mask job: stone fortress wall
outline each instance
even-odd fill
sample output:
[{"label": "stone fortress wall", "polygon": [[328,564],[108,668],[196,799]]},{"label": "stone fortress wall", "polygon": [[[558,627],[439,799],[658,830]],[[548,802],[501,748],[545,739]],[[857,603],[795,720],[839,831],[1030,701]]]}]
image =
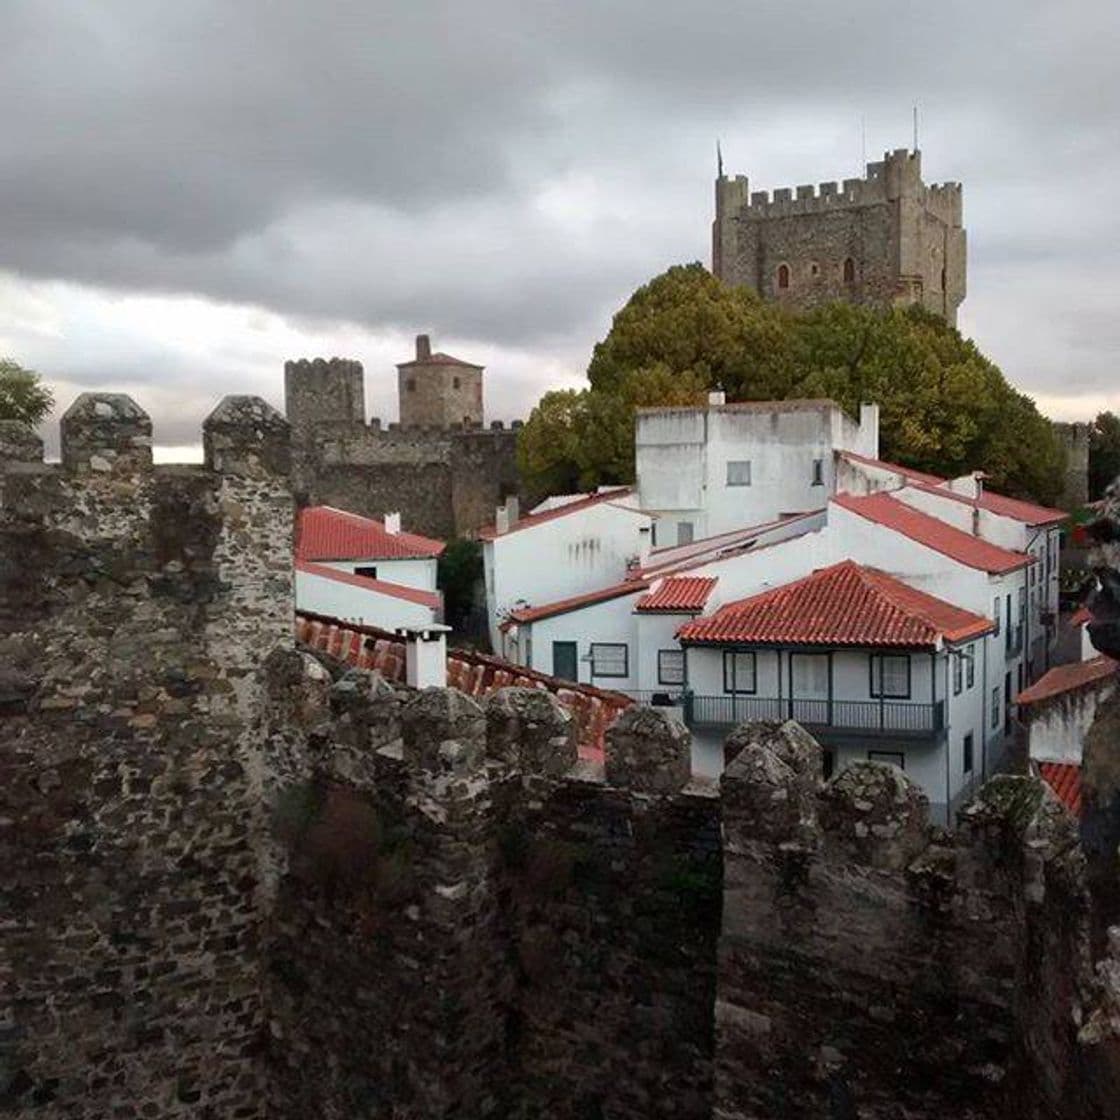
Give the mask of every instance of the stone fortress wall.
[{"label": "stone fortress wall", "polygon": [[66,415],[61,465],[36,462],[33,445],[0,435],[8,456],[0,465],[0,856],[4,864],[0,1100],[14,1117],[382,1118],[483,1117],[824,1117],[1102,1118],[1112,1115],[1120,1076],[1120,943],[1096,945],[1102,964],[1093,969],[1085,867],[1073,823],[1043,785],[1023,777],[989,783],[953,835],[928,827],[925,798],[896,769],[866,762],[822,783],[820,749],[797,725],[741,727],[727,744],[732,761],[719,787],[690,779],[688,732],[655,708],[630,708],[608,733],[604,767],[577,761],[571,716],[541,690],[500,690],[482,705],[450,689],[401,689],[293,646],[288,426],[256,398],[226,398],[204,424],[205,465],[152,468],[148,417],[127,398],[86,393]]},{"label": "stone fortress wall", "polygon": [[[378,418],[365,423],[363,369],[359,362],[335,358],[294,361],[285,364],[286,412],[293,434],[293,483],[299,504],[327,504],[375,518],[399,510],[405,529],[445,539],[470,532],[492,522],[495,509],[508,495],[521,491],[516,456],[519,420],[510,425],[471,423],[383,425]],[[479,367],[469,367],[460,373],[475,371],[481,380]]]},{"label": "stone fortress wall", "polygon": [[[921,179],[921,152],[903,149],[886,153],[882,161],[867,164],[865,178],[778,189],[772,192],[750,190],[746,176],[720,177],[716,183],[716,213],[713,225],[712,272],[730,284],[745,284],[766,297],[803,310],[834,299],[883,305],[916,303],[955,324],[957,309],[966,295],[966,247],[960,183],[925,185]],[[780,287],[779,269],[787,268],[788,286]]]}]

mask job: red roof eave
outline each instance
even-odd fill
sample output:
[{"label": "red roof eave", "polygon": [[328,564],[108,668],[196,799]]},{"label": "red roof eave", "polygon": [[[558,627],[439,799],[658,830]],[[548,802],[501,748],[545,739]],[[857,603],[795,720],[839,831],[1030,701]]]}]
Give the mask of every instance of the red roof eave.
[{"label": "red roof eave", "polygon": [[441,606],[441,599],[438,593],[346,572],[304,560],[296,560],[294,566],[297,571],[310,575],[353,586],[371,592],[429,607],[437,611]]},{"label": "red roof eave", "polygon": [[[502,539],[512,534],[601,504],[615,502],[634,493],[632,486],[585,497],[540,513],[524,515],[505,532],[499,534],[495,525],[486,526],[478,530],[477,536],[481,541],[492,541]],[[622,504],[615,507],[640,516],[652,516],[639,509]]]}]

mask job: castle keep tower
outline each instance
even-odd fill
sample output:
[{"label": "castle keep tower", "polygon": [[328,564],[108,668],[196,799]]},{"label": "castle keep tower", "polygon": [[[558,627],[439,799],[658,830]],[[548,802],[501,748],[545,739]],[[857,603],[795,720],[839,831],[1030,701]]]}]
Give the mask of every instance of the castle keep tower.
[{"label": "castle keep tower", "polygon": [[455,425],[470,427],[482,426],[483,418],[482,382],[483,367],[466,362],[441,352],[432,353],[429,336],[424,333],[416,337],[416,355],[413,360],[398,364],[400,423],[402,427],[427,426],[445,428]]},{"label": "castle keep tower", "polygon": [[877,305],[919,304],[955,325],[957,309],[966,295],[966,236],[962,224],[962,193],[960,183],[923,184],[920,152],[903,149],[885,153],[883,161],[867,164],[865,178],[844,180],[840,190],[835,182],[766,191],[750,193],[747,176],[720,176],[716,183],[716,213],[713,225],[712,272],[723,281],[751,287],[765,297],[802,310],[833,299]]}]

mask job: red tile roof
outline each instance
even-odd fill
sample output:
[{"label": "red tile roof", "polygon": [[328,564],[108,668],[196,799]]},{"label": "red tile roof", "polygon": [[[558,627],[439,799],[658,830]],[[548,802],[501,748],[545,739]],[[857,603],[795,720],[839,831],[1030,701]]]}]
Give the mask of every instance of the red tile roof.
[{"label": "red tile roof", "polygon": [[1040,762],[1038,765],[1040,776],[1049,785],[1060,801],[1070,809],[1074,816],[1080,818],[1082,810],[1082,787],[1080,766],[1070,763]]},{"label": "red tile roof", "polygon": [[1023,522],[1031,526],[1059,523],[1068,519],[1069,514],[1063,511],[984,490],[977,500],[947,489],[947,480],[941,477],[885,461],[874,459],[848,451],[839,452],[842,458],[867,466],[876,467],[901,475],[913,484],[919,484],[922,489],[972,505],[976,505],[993,513]]},{"label": "red tile roof", "polygon": [[936,518],[913,508],[884,492],[857,497],[846,493],[837,494],[832,500],[837,506],[907,537],[964,565],[993,574],[1002,574],[1025,567],[1034,562],[1030,555],[1005,549],[951,526]]},{"label": "red tile roof", "polygon": [[[447,664],[447,684],[469,695],[480,697],[501,688],[513,686],[541,688],[552,692],[563,706],[571,712],[576,722],[579,751],[582,758],[599,762],[603,761],[605,733],[622,711],[635,703],[630,697],[589,685],[566,681],[487,655],[464,649],[449,649]],[[387,679],[403,683],[406,674],[405,649],[398,635],[373,627],[351,625],[328,617],[304,613],[296,613],[296,637],[301,643],[362,669],[379,672]]]},{"label": "red tile roof", "polygon": [[1089,660],[1057,666],[1047,672],[1032,685],[1017,695],[1016,704],[1029,705],[1114,677],[1118,666],[1112,659],[1102,655]]},{"label": "red tile roof", "polygon": [[[531,513],[522,517],[500,536],[504,537],[516,532],[542,524],[592,507],[604,503],[614,502],[633,493],[633,487],[623,487],[604,492],[591,494],[574,501],[537,513]],[[499,537],[496,526],[490,525],[479,530],[478,537],[483,540],[493,540]],[[617,506],[640,516],[651,516],[629,506]]]},{"label": "red tile roof", "polygon": [[935,485],[947,481],[939,476],[886,461],[876,459],[849,451],[842,451],[838,453],[841,458],[863,465],[881,469],[901,475],[908,479],[921,481]]},{"label": "red tile roof", "polygon": [[635,606],[636,611],[653,613],[660,612],[678,613],[699,611],[703,609],[713,589],[719,580],[715,577],[673,577],[662,580],[655,590],[643,596]]},{"label": "red tile roof", "polygon": [[296,571],[361,588],[368,591],[430,607],[438,611],[442,605],[441,597],[438,593],[354,574],[307,561],[297,559],[294,564]]},{"label": "red tile roof", "polygon": [[296,557],[307,561],[330,560],[382,560],[438,557],[446,548],[445,542],[403,531],[391,533],[386,530],[383,522],[327,506],[312,506],[299,511],[296,528]]},{"label": "red tile roof", "polygon": [[581,608],[639,592],[647,588],[649,584],[643,580],[629,580],[621,583],[564,599],[511,611],[503,625],[510,623],[529,623],[542,619],[560,615]]},{"label": "red tile roof", "polygon": [[917,483],[917,489],[971,506],[981,508],[997,515],[1021,522],[1031,527],[1056,524],[1066,521],[1070,515],[1063,511],[1050,508],[984,490],[977,499],[951,490],[947,486]]},{"label": "red tile roof", "polygon": [[424,358],[416,358],[397,364],[397,368],[405,368],[420,365],[450,365],[475,369],[481,369],[485,367],[452,356],[444,352],[437,351]]},{"label": "red tile roof", "polygon": [[794,582],[727,605],[711,616],[682,625],[677,635],[682,643],[734,643],[872,647],[937,648],[942,640],[953,642],[969,641],[993,630],[992,621],[912,588],[888,574],[846,560]]}]

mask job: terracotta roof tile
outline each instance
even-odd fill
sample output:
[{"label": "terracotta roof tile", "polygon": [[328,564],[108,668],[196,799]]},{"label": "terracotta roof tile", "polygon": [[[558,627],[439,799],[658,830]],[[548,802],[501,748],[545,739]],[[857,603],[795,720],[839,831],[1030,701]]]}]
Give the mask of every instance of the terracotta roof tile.
[{"label": "terracotta roof tile", "polygon": [[943,485],[932,485],[916,482],[915,487],[925,492],[986,510],[997,515],[1021,522],[1031,527],[1058,524],[1067,520],[1069,516],[1066,512],[984,490],[977,499],[951,490]]},{"label": "terracotta roof tile", "polygon": [[474,369],[483,369],[483,366],[460,359],[443,352],[437,351],[424,358],[416,358],[397,364],[397,368],[403,368],[426,365],[450,365]]},{"label": "terracotta roof tile", "polygon": [[1060,801],[1070,809],[1074,816],[1080,818],[1082,810],[1082,786],[1080,766],[1071,763],[1041,762],[1038,765],[1040,776],[1051,788]]},{"label": "terracotta roof tile", "polygon": [[677,636],[682,642],[716,644],[736,643],[915,648],[935,648],[943,640],[954,642],[968,641],[993,630],[991,621],[913,588],[891,576],[848,560],[818,571],[805,578],[725,606],[711,616],[682,625]]},{"label": "terracotta roof tile", "polygon": [[[447,685],[479,698],[506,686],[534,687],[551,691],[575,719],[580,757],[593,762],[603,762],[606,731],[623,711],[635,703],[630,697],[593,686],[566,681],[487,655],[464,649],[449,649],[447,663]],[[386,679],[404,683],[406,671],[404,645],[398,636],[375,627],[357,626],[319,615],[296,613],[296,639],[305,645],[362,669],[380,672]]]},{"label": "terracotta roof tile", "polygon": [[685,612],[702,610],[719,579],[712,577],[672,577],[662,580],[656,588],[637,602],[635,609],[642,612]]},{"label": "terracotta roof tile", "polygon": [[[508,529],[506,533],[498,534],[495,525],[487,526],[479,530],[478,537],[483,540],[493,540],[605,503],[616,501],[633,493],[633,487],[623,487],[600,493],[590,494],[577,500],[537,513],[531,513],[522,517]],[[643,516],[642,511],[626,506],[619,507]]]},{"label": "terracotta roof tile", "polygon": [[1032,685],[1017,695],[1016,702],[1021,705],[1030,705],[1115,676],[1118,663],[1103,655],[1089,660],[1056,666],[1048,671]]},{"label": "terracotta roof tile", "polygon": [[386,530],[383,522],[327,506],[312,506],[299,511],[296,528],[296,557],[306,561],[337,560],[436,558],[447,548],[445,542],[403,531],[391,533]]},{"label": "terracotta roof tile", "polygon": [[635,594],[647,588],[649,584],[642,580],[630,580],[615,585],[538,606],[531,606],[512,611],[508,614],[506,622],[519,623],[530,623],[538,620],[563,614],[574,610],[631,594]]},{"label": "terracotta roof tile", "polygon": [[964,565],[993,574],[1002,574],[1028,566],[1034,561],[1030,555],[1005,549],[958,529],[914,508],[883,491],[865,496],[855,496],[845,493],[837,494],[832,500],[837,506],[909,538]]},{"label": "terracotta roof tile", "polygon": [[391,597],[430,607],[435,610],[440,610],[442,603],[439,593],[342,571],[323,565],[297,559],[294,564],[296,570],[304,573],[357,587]]}]

